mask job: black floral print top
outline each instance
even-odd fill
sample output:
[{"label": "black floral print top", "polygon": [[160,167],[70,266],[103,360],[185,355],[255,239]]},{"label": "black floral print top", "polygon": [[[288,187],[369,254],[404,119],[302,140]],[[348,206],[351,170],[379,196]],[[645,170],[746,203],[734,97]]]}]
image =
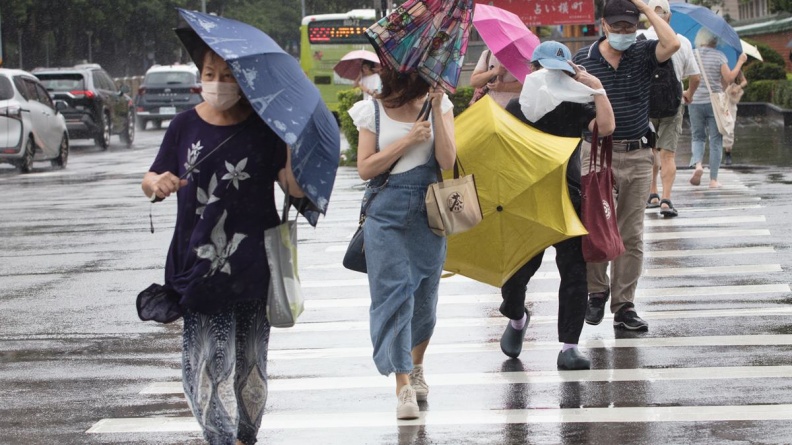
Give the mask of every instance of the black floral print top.
[{"label": "black floral print top", "polygon": [[[178,210],[176,224],[166,262],[165,283],[180,294],[182,306],[203,313],[215,313],[236,302],[265,299],[270,279],[263,239],[264,230],[280,223],[274,200],[274,185],[278,173],[286,164],[286,146],[254,112],[244,123],[227,126],[217,126],[204,122],[194,109],[179,114],[171,121],[150,171],[160,174],[168,171],[178,176],[183,175],[192,166],[198,165],[185,176],[189,184],[178,191]],[[231,134],[232,139],[214,153],[208,154]]]}]

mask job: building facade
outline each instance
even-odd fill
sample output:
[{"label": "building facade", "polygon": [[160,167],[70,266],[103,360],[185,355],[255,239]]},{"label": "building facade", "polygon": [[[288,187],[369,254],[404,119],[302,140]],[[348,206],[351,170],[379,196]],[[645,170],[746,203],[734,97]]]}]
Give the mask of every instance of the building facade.
[{"label": "building facade", "polygon": [[769,16],[769,0],[724,0],[721,6],[713,8],[713,10],[719,10],[720,15],[726,17],[731,21],[739,21],[757,19]]}]

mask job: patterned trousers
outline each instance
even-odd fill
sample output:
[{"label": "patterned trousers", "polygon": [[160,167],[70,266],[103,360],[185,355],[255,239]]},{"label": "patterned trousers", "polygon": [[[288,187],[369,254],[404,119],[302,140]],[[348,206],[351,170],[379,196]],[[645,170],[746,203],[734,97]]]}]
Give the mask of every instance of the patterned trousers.
[{"label": "patterned trousers", "polygon": [[237,439],[247,445],[256,443],[256,436],[261,423],[267,396],[267,379],[266,368],[270,325],[266,317],[266,305],[264,300],[239,303],[217,314],[209,315],[189,311],[184,315],[183,352],[182,362],[184,391],[190,408],[201,426],[207,441],[213,445],[234,445]]}]

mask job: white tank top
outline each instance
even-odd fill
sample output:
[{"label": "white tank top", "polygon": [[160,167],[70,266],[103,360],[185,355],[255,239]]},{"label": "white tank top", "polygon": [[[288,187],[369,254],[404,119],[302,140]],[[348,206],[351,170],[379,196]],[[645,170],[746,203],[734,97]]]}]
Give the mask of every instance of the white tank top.
[{"label": "white tank top", "polygon": [[[382,104],[378,99],[380,114],[380,124],[379,145],[381,150],[385,150],[390,145],[409,133],[415,122],[402,122],[389,118]],[[433,153],[434,135],[429,140],[412,146],[403,154],[391,173],[395,174],[405,172],[426,163]],[[358,129],[364,128],[376,134],[374,110],[374,103],[370,100],[365,100],[357,103],[348,111]],[[442,108],[443,114],[453,109],[453,104],[445,94],[442,100]],[[430,123],[432,119],[430,115]]]}]

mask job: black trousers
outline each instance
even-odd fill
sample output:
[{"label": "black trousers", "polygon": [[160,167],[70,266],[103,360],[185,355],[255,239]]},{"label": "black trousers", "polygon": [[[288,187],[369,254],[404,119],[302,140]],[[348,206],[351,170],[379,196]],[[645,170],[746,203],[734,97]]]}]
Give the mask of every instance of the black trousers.
[{"label": "black trousers", "polygon": [[[558,319],[558,338],[560,342],[577,344],[583,327],[588,295],[586,265],[582,253],[582,237],[574,237],[553,245],[556,250],[556,264],[560,275]],[[501,289],[503,301],[500,307],[500,313],[512,320],[519,320],[523,317],[526,297],[527,284],[540,267],[542,262],[544,252],[540,252],[517,271],[504,285]],[[580,190],[570,185],[569,190],[576,211],[580,216]]]}]

